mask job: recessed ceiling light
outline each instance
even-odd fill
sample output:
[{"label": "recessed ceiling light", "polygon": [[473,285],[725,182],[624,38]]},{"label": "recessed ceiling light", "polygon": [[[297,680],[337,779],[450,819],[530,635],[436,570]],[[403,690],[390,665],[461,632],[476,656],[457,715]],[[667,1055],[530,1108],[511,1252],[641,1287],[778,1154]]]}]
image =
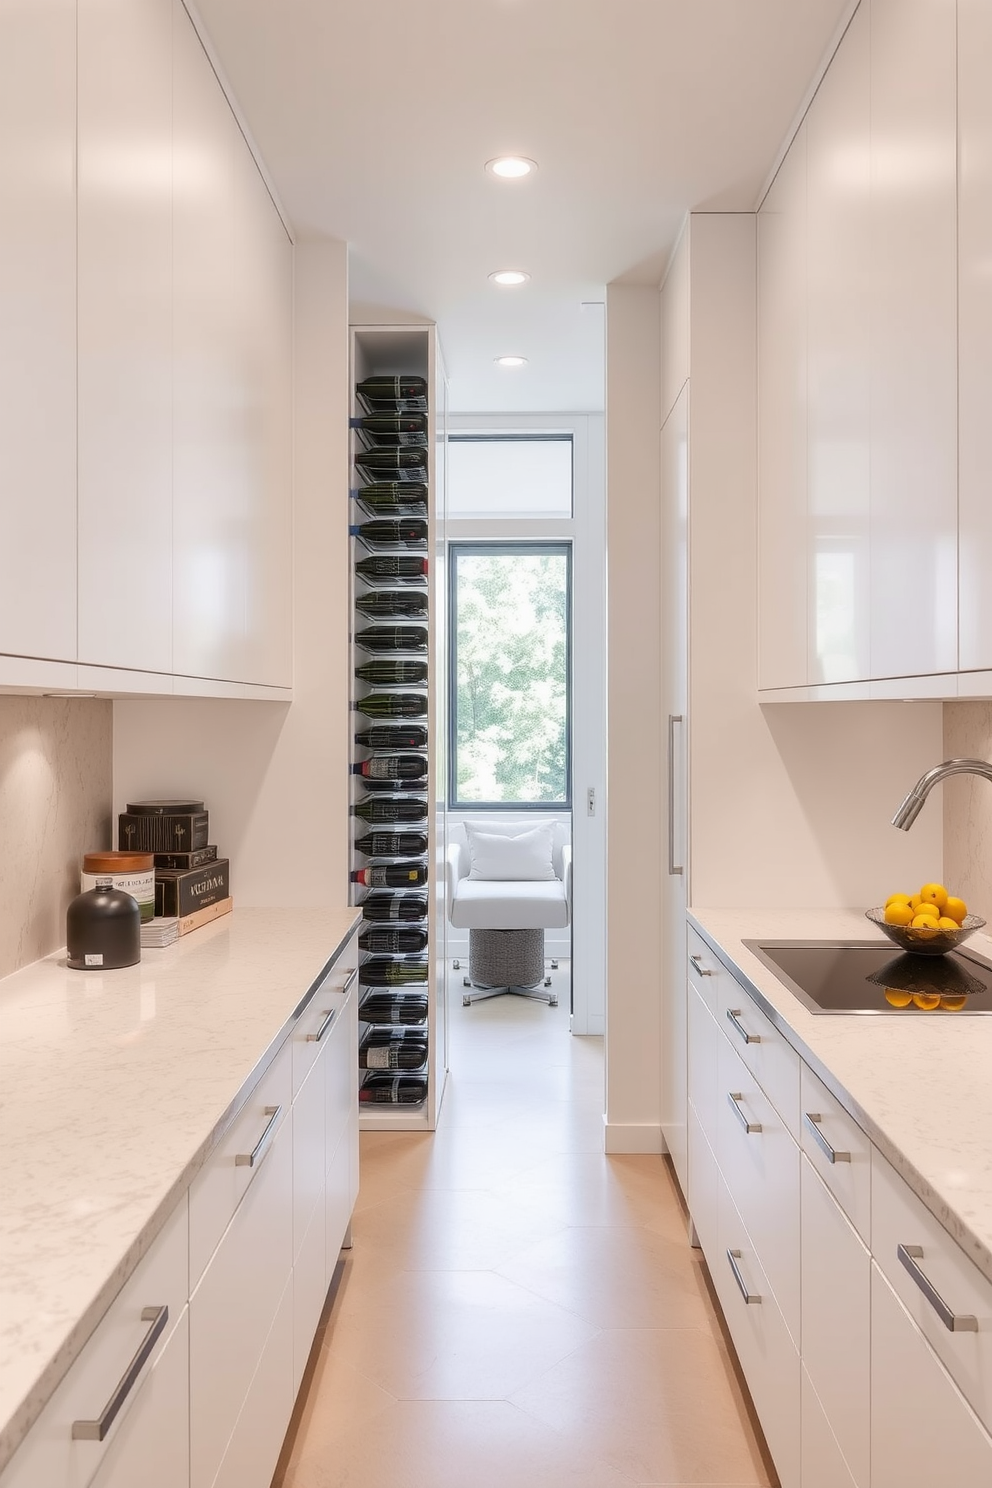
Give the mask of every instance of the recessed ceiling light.
[{"label": "recessed ceiling light", "polygon": [[509,156],[494,159],[486,162],[486,171],[503,179],[520,179],[530,174],[537,169],[536,162],[525,157]]},{"label": "recessed ceiling light", "polygon": [[508,269],[494,272],[488,276],[491,281],[499,285],[508,286],[517,286],[529,281],[530,275],[521,270]]},{"label": "recessed ceiling light", "polygon": [[497,364],[503,367],[510,368],[516,368],[527,364],[527,358],[516,355],[505,355],[494,359]]}]

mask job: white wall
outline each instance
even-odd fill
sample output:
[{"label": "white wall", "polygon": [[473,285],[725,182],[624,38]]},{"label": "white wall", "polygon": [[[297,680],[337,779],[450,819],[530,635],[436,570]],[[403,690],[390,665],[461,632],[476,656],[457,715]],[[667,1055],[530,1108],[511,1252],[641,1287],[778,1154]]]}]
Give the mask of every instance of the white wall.
[{"label": "white wall", "polygon": [[664,769],[660,692],[659,558],[660,554],[659,461],[660,348],[657,289],[612,284],[607,291],[607,552],[608,595],[607,930],[606,1140],[609,1151],[660,1151],[660,937],[659,882],[663,869],[661,836]]},{"label": "white wall", "polygon": [[189,795],[204,799],[211,813],[211,838],[232,861],[231,882],[236,905],[341,905],[347,898],[349,716],[348,503],[348,308],[346,244],[332,240],[297,242],[295,251],[294,600],[294,700],[292,705],[218,700],[117,701],[114,705],[114,799],[117,812],[128,799]]}]

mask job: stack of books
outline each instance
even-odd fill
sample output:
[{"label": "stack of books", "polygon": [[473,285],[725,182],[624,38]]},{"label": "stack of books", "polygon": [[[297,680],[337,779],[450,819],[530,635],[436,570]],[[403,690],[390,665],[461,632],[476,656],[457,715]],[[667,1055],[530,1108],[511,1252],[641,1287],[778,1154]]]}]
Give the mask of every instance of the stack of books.
[{"label": "stack of books", "polygon": [[153,852],[155,867],[155,917],[141,926],[142,947],[161,947],[233,910],[233,900],[230,893],[229,860],[218,856],[217,846],[208,843],[209,815],[202,801],[153,800],[127,803],[127,809],[119,815],[119,844],[127,850]]}]

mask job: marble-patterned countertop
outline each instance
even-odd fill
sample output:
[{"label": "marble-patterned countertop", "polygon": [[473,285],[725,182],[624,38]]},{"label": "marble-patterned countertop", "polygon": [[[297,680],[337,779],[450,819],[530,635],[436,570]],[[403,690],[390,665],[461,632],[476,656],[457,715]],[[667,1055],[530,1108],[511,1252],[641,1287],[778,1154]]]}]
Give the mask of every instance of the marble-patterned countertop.
[{"label": "marble-patterned countertop", "polygon": [[164,949],[144,949],[139,966],[110,972],[69,971],[62,951],[0,981],[0,1471],[121,1287],[147,1250],[179,1198],[274,1056],[358,920],[356,909],[341,909],[240,909]]},{"label": "marble-patterned countertop", "polygon": [[[992,1280],[992,1015],[849,1016],[812,1014],[742,942],[765,939],[885,939],[861,914],[855,911],[692,909],[689,918],[724,963],[747,987],[791,1044],[837,1096],[887,1158],[984,1274]],[[984,959],[992,960],[992,939],[977,933],[966,944]]]}]

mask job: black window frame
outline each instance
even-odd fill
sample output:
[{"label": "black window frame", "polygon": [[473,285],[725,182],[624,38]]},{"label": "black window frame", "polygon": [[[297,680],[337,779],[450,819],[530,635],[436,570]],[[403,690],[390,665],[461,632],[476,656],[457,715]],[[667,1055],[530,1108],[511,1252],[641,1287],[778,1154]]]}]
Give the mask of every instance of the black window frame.
[{"label": "black window frame", "polygon": [[[447,546],[448,592],[448,633],[447,682],[448,686],[447,749],[448,760],[447,809],[460,811],[571,812],[573,796],[572,767],[573,679],[573,543],[570,538],[545,540],[482,539],[450,540]],[[566,659],[565,776],[566,790],[564,799],[552,801],[466,801],[458,796],[457,745],[457,698],[458,624],[457,589],[458,557],[463,556],[564,556],[566,563]]]},{"label": "black window frame", "polygon": [[530,443],[534,444],[565,443],[569,445],[570,461],[569,484],[569,505],[567,513],[533,513],[508,511],[504,514],[448,513],[453,521],[465,521],[518,520],[525,522],[548,520],[563,521],[574,519],[575,496],[575,440],[573,432],[560,430],[545,432],[471,432],[451,431],[448,435],[448,444],[465,444]]}]

